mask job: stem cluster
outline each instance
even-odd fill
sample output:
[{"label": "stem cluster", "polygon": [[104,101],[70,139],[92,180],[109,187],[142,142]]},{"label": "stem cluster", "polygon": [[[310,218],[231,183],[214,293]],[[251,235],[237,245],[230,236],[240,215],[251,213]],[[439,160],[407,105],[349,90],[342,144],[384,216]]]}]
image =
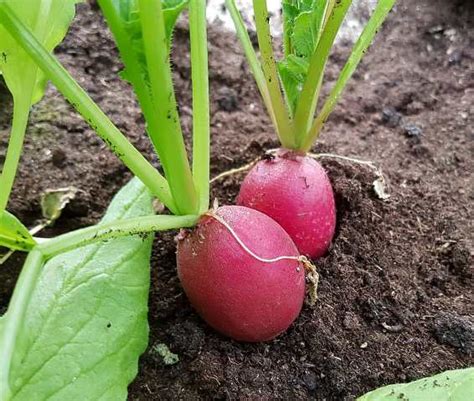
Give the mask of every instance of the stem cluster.
[{"label": "stem cluster", "polygon": [[[289,81],[296,79],[279,72],[279,65],[275,58],[269,26],[269,17],[265,0],[253,0],[255,19],[260,55],[260,60],[253,47],[242,17],[233,0],[226,0],[226,5],[233,19],[237,32],[268,113],[283,147],[300,151],[308,152],[318,137],[327,119],[334,108],[343,90],[372,41],[377,31],[393,6],[396,0],[380,0],[366,26],[354,47],[352,53],[322,107],[315,117],[326,65],[337,34],[353,0],[323,0],[313,3],[311,9],[315,16],[312,21],[313,26],[307,29],[305,41],[314,45],[313,51],[305,58],[298,52],[292,38],[293,20],[289,23],[290,18],[286,18],[285,13],[291,13],[299,7],[304,10],[303,15],[310,12],[304,8],[309,6],[297,0],[287,0],[283,7],[284,20],[283,39],[284,58],[301,64],[297,66],[305,71],[294,72],[304,76],[300,87]],[[298,91],[295,109],[291,101],[292,94],[289,90]],[[285,11],[285,7],[289,7],[292,11]]]}]

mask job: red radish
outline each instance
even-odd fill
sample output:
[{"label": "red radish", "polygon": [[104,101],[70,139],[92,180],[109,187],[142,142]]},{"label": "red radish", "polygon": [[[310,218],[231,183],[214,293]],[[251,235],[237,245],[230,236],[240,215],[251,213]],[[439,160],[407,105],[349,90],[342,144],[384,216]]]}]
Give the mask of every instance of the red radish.
[{"label": "red radish", "polygon": [[268,215],[280,224],[287,232],[295,243],[300,253],[315,258],[322,256],[327,251],[334,235],[336,222],[336,213],[334,196],[331,184],[325,170],[317,161],[301,153],[280,149],[273,158],[261,161],[249,172],[242,185],[237,200],[237,204],[258,210]]},{"label": "red radish", "polygon": [[[295,245],[286,232],[271,218],[255,210],[239,206],[223,206],[212,212],[218,217],[204,216],[195,228],[180,235],[178,241],[177,261],[179,278],[191,303],[206,322],[221,333],[239,341],[257,342],[270,340],[286,330],[300,313],[305,295],[305,275],[303,266],[298,262],[299,254]],[[286,256],[278,261],[266,262],[258,259],[275,259]]]},{"label": "red radish", "polygon": [[[291,1],[291,7],[282,7],[284,55],[280,59],[273,46],[269,23],[270,19],[265,1],[254,1],[254,17],[260,58],[255,50],[241,15],[234,0],[226,0],[226,5],[235,24],[237,35],[241,43],[264,104],[283,148],[292,149],[291,151],[281,149],[273,161],[262,161],[253,168],[242,185],[237,203],[261,211],[274,219],[288,232],[302,254],[315,258],[322,256],[327,250],[334,235],[336,214],[333,190],[325,171],[317,162],[306,156],[317,139],[349,80],[385,19],[397,0],[379,0],[345,64],[323,104],[319,102],[324,84],[325,68],[338,32],[352,1],[325,2],[326,6],[321,9],[320,1]],[[295,21],[313,14],[317,25],[316,36],[310,28],[296,34],[296,25],[287,21]]]}]

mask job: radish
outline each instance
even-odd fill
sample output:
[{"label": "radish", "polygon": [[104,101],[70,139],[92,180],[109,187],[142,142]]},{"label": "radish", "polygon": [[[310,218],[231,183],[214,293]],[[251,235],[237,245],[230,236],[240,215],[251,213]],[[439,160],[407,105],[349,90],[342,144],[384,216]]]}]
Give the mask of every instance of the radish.
[{"label": "radish", "polygon": [[328,177],[322,166],[315,160],[306,155],[280,149],[274,157],[260,161],[249,173],[242,184],[237,200],[238,205],[246,206],[260,211],[271,217],[283,227],[294,241],[299,251],[303,254],[315,258],[322,256],[327,250],[334,235],[336,222],[336,211],[333,191]]},{"label": "radish", "polygon": [[[302,254],[315,258],[321,257],[328,249],[335,233],[336,215],[334,196],[328,176],[320,164],[310,158],[308,153],[316,140],[348,81],[396,0],[379,0],[371,17],[360,36],[347,62],[322,107],[318,111],[318,102],[321,91],[326,63],[338,31],[352,2],[351,0],[328,0],[304,2],[293,0],[285,1],[282,6],[283,36],[283,57],[277,61],[273,47],[269,26],[269,16],[265,0],[254,0],[253,4],[260,59],[254,49],[242,17],[233,0],[226,0],[226,5],[231,15],[262,98],[282,146],[277,152],[273,160],[264,160],[257,163],[244,180],[237,199],[237,204],[257,209],[275,219],[289,234]],[[347,160],[356,160],[340,156]]]},{"label": "radish", "polygon": [[238,341],[255,342],[271,340],[288,328],[300,313],[305,296],[305,276],[304,269],[299,262],[299,254],[295,245],[287,233],[273,220],[264,214],[249,208],[238,206],[225,206],[219,208],[210,215],[203,216],[195,228],[191,231],[182,232],[178,237],[177,265],[179,278],[190,301],[199,314],[208,324],[221,333]]}]

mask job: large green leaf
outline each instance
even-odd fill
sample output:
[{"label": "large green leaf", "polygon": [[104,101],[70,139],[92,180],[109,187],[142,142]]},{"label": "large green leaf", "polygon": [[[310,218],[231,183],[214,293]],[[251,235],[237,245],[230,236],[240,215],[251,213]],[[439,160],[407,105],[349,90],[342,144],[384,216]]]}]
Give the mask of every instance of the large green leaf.
[{"label": "large green leaf", "polygon": [[431,377],[404,384],[398,384],[386,386],[373,391],[359,398],[358,401],[471,401],[474,397],[474,368],[448,371]]},{"label": "large green leaf", "polygon": [[[50,51],[62,41],[74,16],[75,6],[80,0],[2,0],[2,2],[8,4],[25,25],[32,29],[39,41]],[[30,96],[32,105],[40,100],[44,93],[46,81],[43,73],[36,66],[0,23],[0,71],[3,75],[7,86],[14,96]]]},{"label": "large green leaf", "polygon": [[[10,377],[12,401],[122,400],[126,399],[128,385],[137,373],[138,356],[146,349],[148,335],[147,306],[149,283],[149,263],[152,241],[152,235],[138,237],[125,237],[87,246],[55,257],[46,263],[34,288],[14,353]],[[150,193],[136,178],[120,191],[111,204],[102,223],[133,217],[153,214]]]},{"label": "large green leaf", "polygon": [[35,244],[35,242],[28,230],[15,216],[6,211],[0,214],[0,246],[15,250],[22,250],[26,251],[31,249]]}]

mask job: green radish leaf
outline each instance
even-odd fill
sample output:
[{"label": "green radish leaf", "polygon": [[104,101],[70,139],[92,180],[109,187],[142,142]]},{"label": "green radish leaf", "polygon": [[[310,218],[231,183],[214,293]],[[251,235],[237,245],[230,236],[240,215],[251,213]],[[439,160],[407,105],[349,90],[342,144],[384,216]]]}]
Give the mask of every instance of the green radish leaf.
[{"label": "green radish leaf", "polygon": [[285,56],[292,53],[291,38],[292,38],[294,22],[295,18],[298,16],[299,12],[298,8],[292,4],[292,0],[282,0],[282,8],[283,30],[283,45]]},{"label": "green radish leaf", "polygon": [[[80,0],[3,0],[28,27],[32,29],[38,39],[48,51],[52,51],[63,39],[74,16],[75,6]],[[38,102],[44,94],[46,83],[45,76],[19,45],[0,24],[0,71],[3,75],[7,86],[15,98],[27,97],[31,104]]]},{"label": "green radish leaf", "polygon": [[[139,14],[138,0],[104,0],[99,2],[103,10],[121,53],[126,53],[131,57],[123,57],[125,67],[120,76],[133,84],[138,95],[140,91],[144,89],[135,75],[131,71],[130,65],[126,65],[132,62],[137,63],[141,71],[142,76],[148,85],[149,83],[143,37]],[[167,38],[169,42],[167,46],[171,46],[172,33],[178,18],[184,9],[188,6],[189,0],[162,0],[163,13]],[[128,36],[127,44],[122,40],[123,36],[122,33]],[[111,14],[113,11],[118,18],[113,18]]]},{"label": "green radish leaf", "polygon": [[[148,340],[147,306],[150,277],[150,257],[153,235],[119,238],[83,247],[52,258],[43,267],[29,299],[21,331],[16,341],[10,373],[11,401],[51,400],[125,400],[127,396],[127,386],[137,374],[139,356],[145,350]],[[153,214],[151,195],[141,182],[135,178],[119,192],[110,205],[106,214],[100,224],[128,218]]]},{"label": "green radish leaf", "polygon": [[189,4],[189,0],[163,0],[163,10],[166,30],[168,39],[171,41],[172,35],[173,30],[179,16],[182,12]]},{"label": "green radish leaf", "polygon": [[305,58],[290,54],[286,59],[278,63],[279,74],[283,85],[287,103],[292,113],[295,111],[300,92],[308,71],[309,65]]},{"label": "green radish leaf", "polygon": [[286,60],[288,65],[288,66],[294,74],[302,75],[303,76],[307,74],[309,66],[309,64],[306,58],[300,57],[293,55],[289,55]]},{"label": "green radish leaf", "polygon": [[285,0],[282,5],[282,9],[284,22],[284,31],[285,57],[279,63],[278,69],[286,100],[293,116],[304,83],[308,74],[309,60],[315,51],[324,29],[324,23],[328,0],[305,0],[301,1]]},{"label": "green radish leaf", "polygon": [[[287,0],[282,2],[282,12],[283,16],[286,20],[287,21],[291,23],[294,22],[294,20],[298,15],[300,11],[297,6],[292,4],[291,0]],[[292,30],[292,23],[288,27],[289,30]]]},{"label": "green radish leaf", "polygon": [[296,17],[294,21],[292,40],[296,55],[304,57],[310,57],[315,50],[318,39],[321,21],[318,17],[318,10],[316,9],[311,11],[303,12]]},{"label": "green radish leaf", "polygon": [[474,368],[447,371],[431,377],[404,384],[396,384],[383,387],[368,393],[356,401],[401,401],[405,400],[414,401],[471,401],[474,393]]},{"label": "green radish leaf", "polygon": [[5,210],[0,216],[0,246],[14,250],[27,251],[32,249],[35,245],[35,241],[27,229],[15,216]]},{"label": "green radish leaf", "polygon": [[296,76],[289,66],[287,60],[278,62],[277,67],[284,91],[286,101],[291,113],[294,113],[299,95],[299,91],[300,81],[297,74]]},{"label": "green radish leaf", "polygon": [[[0,213],[4,211],[14,182],[28,120],[30,106],[36,103],[43,97],[46,85],[46,79],[44,74],[30,58],[18,43],[10,35],[0,21],[0,72],[3,76],[6,84],[12,94],[14,102],[13,118],[8,149],[0,180],[2,191],[0,195]],[[3,8],[7,7],[28,27],[32,30],[38,40],[48,51],[52,51],[57,44],[63,39],[74,16],[75,4],[80,0],[2,0],[0,4]]]}]

